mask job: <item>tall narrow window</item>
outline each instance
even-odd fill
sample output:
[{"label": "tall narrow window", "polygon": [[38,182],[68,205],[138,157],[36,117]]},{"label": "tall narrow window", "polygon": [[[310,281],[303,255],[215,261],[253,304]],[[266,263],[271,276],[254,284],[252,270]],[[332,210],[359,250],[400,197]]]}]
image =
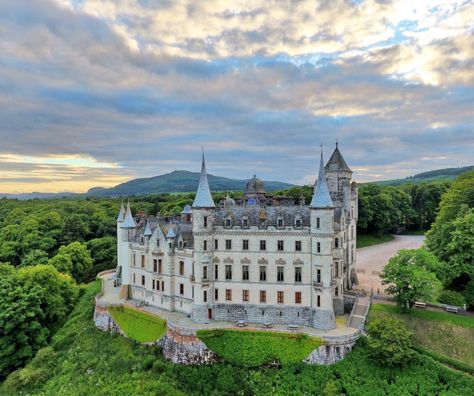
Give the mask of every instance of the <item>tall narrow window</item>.
[{"label": "tall narrow window", "polygon": [[249,279],[249,266],[247,265],[243,265],[242,268],[242,280],[244,281],[248,281]]},{"label": "tall narrow window", "polygon": [[207,302],[207,291],[205,291],[207,290],[203,291],[203,302]]},{"label": "tall narrow window", "polygon": [[136,281],[136,274],[133,274],[133,282],[135,285]]},{"label": "tall narrow window", "polygon": [[338,278],[339,276],[339,262],[335,262],[335,277]]},{"label": "tall narrow window", "polygon": [[243,290],[242,293],[242,299],[244,302],[248,302],[249,300],[249,290]]},{"label": "tall narrow window", "polygon": [[265,303],[266,301],[266,291],[260,291],[260,301],[261,303]]},{"label": "tall narrow window", "polygon": [[226,240],[226,250],[231,250],[232,248],[232,240]]},{"label": "tall narrow window", "polygon": [[206,251],[207,251],[207,240],[204,240],[203,243],[203,250]]},{"label": "tall narrow window", "polygon": [[295,221],[295,227],[297,228],[301,228],[302,224],[302,222],[300,218],[297,218]]},{"label": "tall narrow window", "polygon": [[218,301],[218,295],[219,297],[218,289],[214,289],[214,300],[217,301]]},{"label": "tall narrow window", "polygon": [[226,301],[231,301],[232,299],[232,290],[230,289],[226,289]]},{"label": "tall narrow window", "polygon": [[155,281],[153,278],[152,283],[152,288],[154,291],[155,287]]},{"label": "tall narrow window", "polygon": [[164,292],[165,290],[165,283],[163,280],[161,283],[161,291]]},{"label": "tall narrow window", "polygon": [[266,241],[264,240],[260,240],[260,249],[261,251],[265,251],[266,249]]},{"label": "tall narrow window", "polygon": [[249,240],[243,240],[242,243],[242,249],[245,250],[249,250]]},{"label": "tall narrow window", "polygon": [[352,226],[351,229],[351,238],[354,238],[354,226]]},{"label": "tall narrow window", "polygon": [[218,272],[219,266],[216,264],[214,268],[214,276],[215,280],[218,280]]},{"label": "tall narrow window", "polygon": [[218,244],[219,246],[218,241],[216,238],[214,241],[214,249],[217,250],[218,250]]},{"label": "tall narrow window", "polygon": [[153,271],[156,273],[158,270],[158,264],[156,259],[153,259]]},{"label": "tall narrow window", "polygon": [[317,253],[320,253],[321,251],[321,243],[319,242],[317,242]]},{"label": "tall narrow window", "polygon": [[180,295],[184,295],[184,284],[182,283],[179,284],[180,291]]},{"label": "tall narrow window", "polygon": [[299,283],[302,282],[302,267],[295,267],[295,283]]},{"label": "tall narrow window", "polygon": [[242,226],[243,228],[247,228],[248,226],[248,218],[244,217],[242,220]]},{"label": "tall narrow window", "polygon": [[335,296],[338,297],[339,293],[339,289],[337,285],[335,288]]},{"label": "tall narrow window", "polygon": [[230,218],[226,218],[225,223],[225,227],[230,228],[231,226],[231,220]]},{"label": "tall narrow window", "polygon": [[284,302],[284,292],[282,291],[277,291],[277,303],[283,304]]},{"label": "tall narrow window", "polygon": [[142,275],[141,280],[142,287],[143,286],[145,286],[145,276]]},{"label": "tall narrow window", "polygon": [[264,266],[260,266],[260,281],[266,281],[266,267]]},{"label": "tall narrow window", "polygon": [[301,304],[301,292],[295,292],[295,303],[297,304]]},{"label": "tall narrow window", "polygon": [[282,266],[278,266],[277,269],[277,281],[280,282],[284,282],[284,267]]},{"label": "tall narrow window", "polygon": [[279,228],[283,228],[284,224],[283,218],[278,218],[277,223],[277,227]]},{"label": "tall narrow window", "polygon": [[284,241],[282,240],[278,240],[277,243],[277,250],[279,251],[283,251],[284,249]]},{"label": "tall narrow window", "polygon": [[208,218],[209,217],[205,216],[203,218],[203,224],[204,222],[203,226],[206,227],[208,226]]},{"label": "tall narrow window", "polygon": [[162,259],[158,259],[158,272],[160,275],[163,271],[162,270]]},{"label": "tall narrow window", "polygon": [[339,248],[339,238],[335,238],[335,248]]},{"label": "tall narrow window", "polygon": [[142,255],[141,258],[141,267],[144,268],[145,266],[145,255]]},{"label": "tall narrow window", "polygon": [[295,251],[301,251],[302,249],[302,245],[301,241],[295,241]]},{"label": "tall narrow window", "polygon": [[351,249],[351,262],[355,261],[354,260],[354,247],[352,244]]},{"label": "tall narrow window", "polygon": [[181,276],[184,275],[184,261],[180,261],[179,264],[179,273]]},{"label": "tall narrow window", "polygon": [[203,280],[207,280],[208,278],[208,268],[206,264],[204,267],[203,265]]},{"label": "tall narrow window", "polygon": [[320,219],[318,216],[316,219],[316,228],[318,228],[319,230],[320,226]]},{"label": "tall narrow window", "polygon": [[320,307],[321,305],[321,296],[319,295],[317,295],[317,307]]},{"label": "tall narrow window", "polygon": [[321,270],[319,269],[317,269],[317,283],[321,283]]},{"label": "tall narrow window", "polygon": [[225,268],[225,279],[228,280],[232,280],[232,266],[230,265],[226,265]]}]

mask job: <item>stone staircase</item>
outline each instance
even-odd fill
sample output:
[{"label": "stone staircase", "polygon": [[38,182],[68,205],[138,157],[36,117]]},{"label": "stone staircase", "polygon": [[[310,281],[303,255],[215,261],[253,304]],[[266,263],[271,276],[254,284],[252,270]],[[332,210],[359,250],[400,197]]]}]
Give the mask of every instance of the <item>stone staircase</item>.
[{"label": "stone staircase", "polygon": [[348,325],[350,327],[359,329],[363,330],[367,316],[371,301],[369,297],[359,297],[356,301],[353,308],[349,318]]}]

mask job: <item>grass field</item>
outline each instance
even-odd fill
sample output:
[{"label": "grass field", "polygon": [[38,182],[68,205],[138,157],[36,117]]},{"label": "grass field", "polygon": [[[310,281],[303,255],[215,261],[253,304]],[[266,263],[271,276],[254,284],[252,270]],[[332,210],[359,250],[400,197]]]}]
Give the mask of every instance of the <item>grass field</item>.
[{"label": "grass field", "polygon": [[389,234],[383,235],[370,235],[358,234],[357,239],[357,248],[361,248],[370,246],[387,242],[394,240],[394,236]]},{"label": "grass field", "polygon": [[405,324],[414,334],[414,344],[437,354],[466,363],[471,366],[474,366],[474,317],[470,316],[464,316],[443,312],[415,309],[408,314],[402,313],[401,309],[395,305],[383,304],[372,304],[369,314],[369,319],[389,315],[394,316],[402,320]]},{"label": "grass field", "polygon": [[115,307],[108,309],[111,316],[125,334],[127,336],[139,342],[151,342],[156,341],[164,335],[166,331],[166,322],[165,320],[150,314],[127,307]]},{"label": "grass field", "polygon": [[197,335],[209,348],[230,363],[245,367],[257,367],[275,360],[283,364],[287,364],[300,362],[304,359],[316,348],[324,344],[322,339],[315,337],[311,337],[301,334],[295,334],[275,332],[252,331],[240,330],[200,330]]}]

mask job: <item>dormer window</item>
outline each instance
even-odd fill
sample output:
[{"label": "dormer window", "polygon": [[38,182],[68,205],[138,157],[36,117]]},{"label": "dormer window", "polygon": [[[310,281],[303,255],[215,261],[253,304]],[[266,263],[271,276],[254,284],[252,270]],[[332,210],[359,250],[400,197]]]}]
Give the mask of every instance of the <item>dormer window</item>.
[{"label": "dormer window", "polygon": [[301,228],[302,226],[302,221],[301,217],[297,216],[299,217],[296,217],[295,222],[295,227],[297,228]]},{"label": "dormer window", "polygon": [[228,216],[225,220],[225,227],[230,228],[231,226],[231,218],[229,217]]},{"label": "dormer window", "polygon": [[248,226],[248,219],[247,217],[243,217],[242,222],[242,226],[243,228],[247,228]]},{"label": "dormer window", "polygon": [[284,226],[284,221],[282,217],[279,217],[277,220],[277,227],[279,228],[283,228]]}]

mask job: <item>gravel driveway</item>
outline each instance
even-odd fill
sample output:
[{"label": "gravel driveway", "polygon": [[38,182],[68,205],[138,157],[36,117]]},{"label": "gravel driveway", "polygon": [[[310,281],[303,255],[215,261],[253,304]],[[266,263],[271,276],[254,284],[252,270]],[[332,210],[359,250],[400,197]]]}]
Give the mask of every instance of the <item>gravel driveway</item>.
[{"label": "gravel driveway", "polygon": [[359,284],[357,289],[363,289],[369,292],[373,290],[374,294],[378,292],[383,293],[385,286],[382,286],[379,274],[388,262],[390,258],[394,256],[400,249],[416,249],[422,246],[425,238],[423,235],[396,235],[395,240],[388,242],[363,248],[357,249],[357,268]]}]

